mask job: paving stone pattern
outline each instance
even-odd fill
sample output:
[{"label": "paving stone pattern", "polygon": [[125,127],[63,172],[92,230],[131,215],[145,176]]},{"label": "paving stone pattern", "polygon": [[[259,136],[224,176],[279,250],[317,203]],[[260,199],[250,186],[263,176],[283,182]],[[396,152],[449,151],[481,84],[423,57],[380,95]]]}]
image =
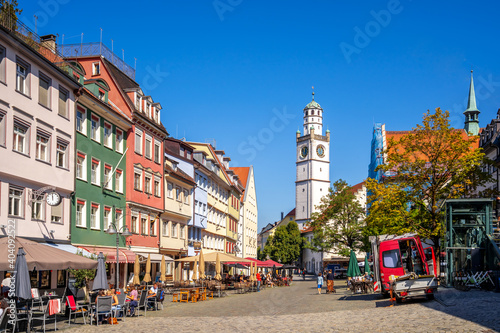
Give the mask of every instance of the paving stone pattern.
[{"label": "paving stone pattern", "polygon": [[[116,325],[104,325],[97,330],[104,332],[236,332],[281,332],[285,331],[300,332],[482,332],[500,332],[500,293],[477,291],[462,292],[451,289],[440,289],[436,301],[414,300],[388,307],[390,302],[378,295],[353,295],[346,291],[345,280],[336,281],[337,293],[318,295],[314,279],[310,277],[305,281],[298,279],[289,287],[266,289],[260,292],[241,295],[230,294],[226,297],[195,303],[171,303],[167,297],[163,311],[148,311],[146,316],[135,318],[128,318]],[[77,324],[68,329],[67,324],[58,323],[58,328],[72,333],[95,332],[96,326],[83,325],[79,318]]]}]

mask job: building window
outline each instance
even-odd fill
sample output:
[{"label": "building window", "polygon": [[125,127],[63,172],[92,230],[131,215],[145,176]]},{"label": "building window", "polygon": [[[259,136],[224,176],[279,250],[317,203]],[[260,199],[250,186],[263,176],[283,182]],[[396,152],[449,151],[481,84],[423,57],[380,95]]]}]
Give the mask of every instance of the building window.
[{"label": "building window", "polygon": [[150,194],[152,193],[151,188],[151,175],[146,174],[145,176],[144,189],[145,192]]},{"label": "building window", "polygon": [[150,219],[150,227],[149,234],[152,236],[156,236],[156,219],[152,218],[154,219]]},{"label": "building window", "polygon": [[101,90],[98,91],[98,96],[99,100],[103,101],[104,103],[105,99],[105,92]]},{"label": "building window", "polygon": [[104,206],[103,219],[103,225],[105,230],[109,229],[112,222],[111,219],[112,214],[111,209],[111,207]]},{"label": "building window", "polygon": [[86,156],[84,153],[77,151],[76,168],[76,176],[77,178],[82,180],[86,180]]},{"label": "building window", "polygon": [[154,151],[154,161],[159,164],[160,162],[160,158],[161,144],[155,140]]},{"label": "building window", "polygon": [[91,120],[91,139],[92,139],[99,142],[100,138],[100,118],[94,115],[92,115]]},{"label": "building window", "polygon": [[141,131],[137,129],[135,131],[135,152],[142,155],[142,131]]},{"label": "building window", "polygon": [[59,88],[59,106],[58,111],[59,115],[60,115],[66,118],[68,117],[68,102],[67,104],[69,93],[64,88],[60,87]]},{"label": "building window", "polygon": [[57,143],[56,156],[56,166],[59,167],[63,168],[67,168],[68,163],[67,162],[67,149],[68,145],[69,144],[58,141]]},{"label": "building window", "polygon": [[116,151],[122,153],[123,151],[123,131],[116,129],[116,138],[115,147]]},{"label": "building window", "polygon": [[91,203],[91,207],[90,224],[91,229],[100,229],[100,219],[99,204],[95,203]]},{"label": "building window", "polygon": [[160,178],[155,176],[154,183],[154,195],[158,197],[160,197]]},{"label": "building window", "polygon": [[92,158],[91,171],[91,183],[95,185],[101,185],[99,184],[100,180],[100,161],[99,161],[96,159]]},{"label": "building window", "polygon": [[178,237],[177,234],[177,223],[172,222],[171,225],[171,235],[173,238],[177,238]]},{"label": "building window", "polygon": [[145,157],[149,159],[151,159],[151,155],[152,141],[152,137],[148,135],[146,135],[145,142]]},{"label": "building window", "polygon": [[62,223],[62,219],[63,205],[62,201],[56,206],[52,206],[51,209],[51,222],[54,223]]},{"label": "building window", "polygon": [[180,238],[183,239],[185,238],[185,226],[181,225],[180,228]]},{"label": "building window", "polygon": [[34,220],[44,220],[45,218],[45,214],[44,207],[45,209],[44,201],[44,197],[42,196],[38,196],[34,194],[32,194],[32,205],[31,210],[32,208],[32,214],[31,218]]},{"label": "building window", "polygon": [[76,211],[76,226],[82,227],[86,227],[86,211],[85,207],[86,203],[84,200],[78,199],[77,198]]},{"label": "building window", "polygon": [[100,64],[99,62],[95,62],[93,63],[92,64],[92,75],[99,75],[100,73]]},{"label": "building window", "polygon": [[155,109],[155,114],[154,119],[158,124],[160,116],[159,115],[159,110],[157,109]]},{"label": "building window", "polygon": [[5,148],[6,142],[6,115],[7,114],[0,112],[0,146],[4,146]]},{"label": "building window", "polygon": [[169,182],[167,182],[167,197],[169,198],[173,198],[173,184]]},{"label": "building window", "polygon": [[0,81],[5,83],[6,79],[5,78],[5,73],[6,63],[5,61],[6,57],[6,53],[5,48],[4,48],[0,46]]},{"label": "building window", "polygon": [[123,179],[122,174],[122,170],[118,169],[117,169],[115,173],[115,191],[121,193],[123,192],[123,184],[122,186]]},{"label": "building window", "polygon": [[177,201],[181,202],[181,189],[180,187],[176,187],[175,189],[175,193],[176,199]]},{"label": "building window", "polygon": [[112,178],[111,180],[112,167],[109,165],[105,164],[104,167],[104,179],[105,185],[104,183],[106,189],[112,189]]},{"label": "building window", "polygon": [[185,204],[189,204],[189,191],[185,189],[183,191],[184,198],[184,202]]},{"label": "building window", "polygon": [[14,123],[14,127],[13,132],[14,130],[13,141],[13,150],[24,154],[28,154],[29,150],[29,135],[28,131],[29,127],[26,127],[17,123]]},{"label": "building window", "polygon": [[134,169],[134,189],[137,190],[141,191],[142,189],[142,170]]},{"label": "building window", "polygon": [[131,219],[131,226],[132,232],[137,234],[138,233],[137,230],[137,221],[138,217],[136,216],[132,216]]},{"label": "building window", "polygon": [[115,209],[115,221],[117,228],[121,229],[122,227],[123,229],[123,214],[122,210],[118,209]]},{"label": "building window", "polygon": [[48,108],[50,108],[50,93],[49,88],[51,83],[50,79],[46,77],[40,73],[39,78],[39,103],[44,106]]},{"label": "building window", "polygon": [[50,160],[49,155],[50,150],[49,147],[49,136],[46,135],[41,133],[37,133],[36,150],[36,159],[47,162]]},{"label": "building window", "polygon": [[162,224],[162,236],[168,236],[168,232],[169,230],[168,225],[168,221],[163,221]]},{"label": "building window", "polygon": [[140,95],[136,93],[135,104],[136,109],[140,111],[141,111],[141,99]]},{"label": "building window", "polygon": [[86,135],[86,112],[83,108],[77,107],[76,116],[76,127],[77,131],[85,135]]},{"label": "building window", "polygon": [[143,235],[147,235],[147,219],[145,218],[141,218],[141,234]]},{"label": "building window", "polygon": [[105,122],[104,125],[104,135],[103,142],[106,147],[112,148],[112,128],[111,124]]},{"label": "building window", "polygon": [[29,95],[29,83],[28,78],[29,70],[29,66],[25,63],[18,60],[16,64],[16,90],[22,93],[22,94]]}]

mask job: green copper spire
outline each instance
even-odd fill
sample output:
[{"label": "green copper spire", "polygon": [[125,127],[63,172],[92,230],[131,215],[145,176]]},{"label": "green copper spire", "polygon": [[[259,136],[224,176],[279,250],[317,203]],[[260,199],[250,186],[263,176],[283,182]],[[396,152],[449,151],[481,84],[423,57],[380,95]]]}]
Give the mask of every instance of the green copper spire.
[{"label": "green copper spire", "polygon": [[473,72],[471,69],[471,75],[469,92],[467,110],[466,108],[465,112],[474,111],[479,112],[476,105],[476,100],[474,87],[473,76]]},{"label": "green copper spire", "polygon": [[476,104],[476,100],[474,88],[473,77],[473,72],[471,69],[471,75],[469,92],[467,109],[464,112],[465,118],[464,129],[468,134],[473,136],[478,135],[479,131],[479,123],[478,116],[480,112],[477,108]]}]

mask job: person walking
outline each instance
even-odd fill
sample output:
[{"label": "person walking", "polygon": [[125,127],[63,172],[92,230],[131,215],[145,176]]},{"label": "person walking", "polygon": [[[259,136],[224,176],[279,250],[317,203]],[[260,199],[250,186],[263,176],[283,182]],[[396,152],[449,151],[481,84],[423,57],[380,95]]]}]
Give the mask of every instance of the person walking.
[{"label": "person walking", "polygon": [[256,274],[257,284],[257,291],[260,292],[261,280],[262,280],[261,276],[261,272],[259,272]]},{"label": "person walking", "polygon": [[323,277],[321,271],[319,274],[318,272],[317,282],[318,290],[318,294],[321,294],[321,291],[323,283]]},{"label": "person walking", "polygon": [[334,276],[332,270],[328,270],[328,272],[326,276],[327,284],[327,293],[335,293],[334,284]]},{"label": "person walking", "polygon": [[303,269],[302,272],[303,280],[305,280],[306,270],[307,269]]}]

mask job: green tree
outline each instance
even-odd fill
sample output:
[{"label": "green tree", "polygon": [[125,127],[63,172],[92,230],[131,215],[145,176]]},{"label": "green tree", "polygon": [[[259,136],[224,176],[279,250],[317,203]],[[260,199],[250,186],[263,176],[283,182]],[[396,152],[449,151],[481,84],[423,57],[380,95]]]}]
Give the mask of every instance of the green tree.
[{"label": "green tree", "polygon": [[[89,295],[90,289],[89,282],[95,278],[96,273],[96,269],[68,269],[69,272],[75,279],[74,287],[78,289],[83,289],[85,293],[85,299],[87,302]],[[97,260],[97,256],[92,254],[88,259]],[[82,252],[77,252],[77,255],[84,256]],[[105,262],[106,270],[109,268]],[[105,260],[106,263],[106,257]]]},{"label": "green tree", "polygon": [[262,261],[266,260],[267,257],[264,251],[259,247],[257,250],[257,259]]},{"label": "green tree", "polygon": [[381,184],[371,179],[367,181],[369,212],[366,231],[372,234],[401,234],[407,232],[417,232],[421,237],[433,240],[435,248],[439,250],[439,240],[444,234],[444,212],[442,208],[445,200],[454,198],[480,196],[485,194],[476,192],[477,188],[491,180],[490,176],[481,170],[481,164],[486,160],[482,151],[477,144],[478,136],[467,137],[464,131],[451,128],[449,124],[449,112],[437,108],[433,115],[429,111],[424,114],[422,123],[398,140],[389,139],[387,148],[383,153],[386,158],[385,164],[378,167],[387,175]]},{"label": "green tree", "polygon": [[303,241],[297,223],[292,221],[285,226],[281,226],[277,228],[274,234],[268,237],[264,250],[265,255],[278,262],[285,264],[291,264],[298,259],[301,253]]},{"label": "green tree", "polygon": [[0,0],[0,19],[2,24],[6,27],[12,30],[17,30],[17,21],[18,15],[22,14],[22,9],[19,9],[17,0]]},{"label": "green tree", "polygon": [[345,257],[349,257],[350,250],[360,250],[363,246],[364,209],[358,201],[351,187],[344,180],[340,179],[333,183],[333,187],[329,188],[329,193],[321,199],[321,204],[316,207],[320,210],[312,214],[312,218],[310,225],[313,230],[313,236],[311,244],[307,245],[312,249],[318,251],[334,251]]}]

